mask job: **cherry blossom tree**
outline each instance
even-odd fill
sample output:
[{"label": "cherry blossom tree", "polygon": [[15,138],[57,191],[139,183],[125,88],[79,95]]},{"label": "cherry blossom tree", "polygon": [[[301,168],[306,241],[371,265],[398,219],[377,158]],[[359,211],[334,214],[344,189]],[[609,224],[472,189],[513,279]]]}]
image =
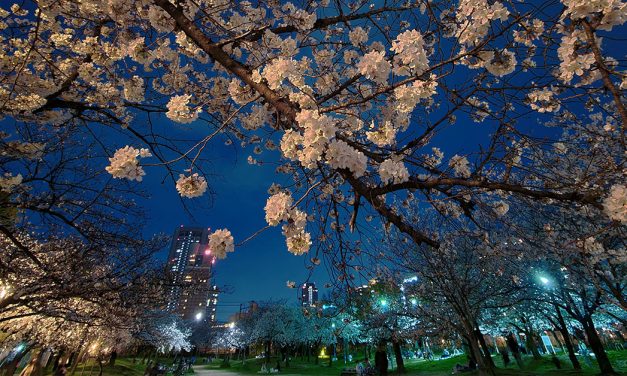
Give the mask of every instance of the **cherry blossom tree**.
[{"label": "cherry blossom tree", "polygon": [[[627,7],[619,0],[592,3],[579,0],[515,3],[495,1],[387,2],[260,2],[165,0],[60,1],[41,0],[1,8],[0,111],[11,130],[2,135],[1,188],[3,234],[15,237],[16,230],[3,224],[15,222],[21,209],[28,218],[42,214],[58,227],[70,229],[92,242],[103,232],[112,243],[118,234],[131,234],[124,212],[125,193],[136,194],[146,174],[163,173],[185,203],[210,193],[205,151],[217,142],[241,146],[252,165],[277,165],[276,171],[293,179],[283,186],[269,181],[265,215],[268,227],[281,226],[288,251],[296,255],[308,254],[311,269],[326,261],[336,282],[351,285],[366,269],[361,249],[374,228],[394,229],[418,258],[407,265],[434,283],[423,292],[455,319],[483,369],[491,368],[489,353],[479,348],[481,312],[491,297],[517,289],[516,273],[502,269],[517,251],[533,249],[533,259],[543,252],[537,241],[515,211],[525,208],[559,215],[581,211],[594,220],[595,238],[577,236],[576,248],[624,251],[624,226],[627,222],[627,189],[624,182],[627,74],[620,57]],[[624,308],[623,263],[579,252],[572,258],[595,267],[585,271],[585,289],[594,289],[593,310],[580,317],[590,337],[595,335],[592,313],[608,297]],[[229,229],[219,229],[210,236],[210,246],[220,258],[235,250],[235,239]],[[73,144],[87,148],[88,164],[74,164],[65,152]],[[106,185],[95,185],[90,169],[111,176]],[[102,213],[116,231],[104,231],[93,213]],[[410,254],[392,251],[382,258],[402,260]],[[181,138],[171,123],[193,130]],[[468,237],[471,246],[457,243],[456,235]],[[555,263],[569,268],[567,254]],[[497,286],[496,293],[487,293],[487,286]]]},{"label": "cherry blossom tree", "polygon": [[[251,155],[248,162],[280,161],[278,172],[294,175],[294,184],[288,187],[275,186],[265,211],[269,226],[281,225],[289,252],[304,254],[315,241],[317,249],[337,257],[328,247],[330,237],[346,243],[345,229],[357,230],[364,217],[376,214],[418,243],[438,248],[442,245],[432,229],[401,217],[389,197],[406,198],[411,190],[414,202],[434,207],[446,218],[462,215],[471,218],[486,210],[499,217],[507,214],[509,197],[524,197],[545,202],[596,207],[615,222],[625,222],[625,188],[623,181],[625,108],[622,98],[626,80],[619,60],[612,57],[619,40],[602,36],[616,34],[626,19],[621,1],[589,4],[577,0],[519,4],[461,1],[370,4],[362,1],[347,6],[330,2],[294,4],[269,1],[260,3],[143,1],[82,2],[67,0],[60,2],[39,1],[2,10],[2,37],[7,43],[3,56],[2,113],[18,126],[30,124],[46,135],[57,129],[75,129],[84,124],[129,136],[128,145],[118,145],[109,137],[91,136],[110,163],[100,165],[116,179],[142,181],[148,167],[164,166],[183,199],[199,197],[209,189],[201,161],[209,142],[237,138]],[[190,144],[177,142],[169,128],[152,124],[163,116],[176,123],[208,126],[204,136]],[[5,140],[24,152],[34,154],[43,146],[12,130]],[[10,193],[28,186],[18,169],[6,169],[2,189]],[[222,255],[233,249],[233,237],[226,229],[211,238]],[[549,155],[579,148],[576,161],[560,159],[555,165]],[[467,134],[470,126],[479,140],[469,143],[455,135]],[[310,219],[326,237],[311,237]],[[341,273],[350,274],[343,261]]]},{"label": "cherry blossom tree", "polygon": [[7,343],[27,343],[35,357],[47,348],[57,351],[75,352],[82,355],[89,351],[89,347],[95,345],[98,349],[121,350],[130,346],[133,341],[133,336],[148,311],[162,304],[160,282],[157,271],[150,264],[155,251],[162,247],[162,239],[156,239],[139,247],[118,250],[94,248],[84,243],[79,238],[49,239],[45,242],[24,234],[9,235],[0,235],[3,252],[0,258],[1,287],[2,293],[0,300],[0,328],[6,335],[4,339]]}]

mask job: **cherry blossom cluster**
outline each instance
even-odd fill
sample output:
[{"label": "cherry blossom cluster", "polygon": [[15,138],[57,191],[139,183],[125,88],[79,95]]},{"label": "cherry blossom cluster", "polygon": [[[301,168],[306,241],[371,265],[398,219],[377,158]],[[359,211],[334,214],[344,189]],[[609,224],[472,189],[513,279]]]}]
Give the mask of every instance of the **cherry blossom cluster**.
[{"label": "cherry blossom cluster", "polygon": [[303,10],[296,7],[291,2],[287,2],[281,9],[282,12],[284,12],[284,17],[286,24],[296,26],[300,30],[309,30],[313,27],[315,22],[317,18],[315,13],[309,13]]},{"label": "cherry blossom cluster", "polygon": [[287,79],[295,86],[300,87],[303,85],[303,79],[296,62],[291,59],[279,58],[266,65],[261,73],[256,80],[261,81],[261,77],[266,80],[269,88],[276,90],[280,88],[284,80]]},{"label": "cherry blossom cluster", "polygon": [[140,77],[136,75],[125,81],[123,90],[124,96],[127,101],[136,103],[140,103],[144,101],[145,89],[144,80]]},{"label": "cherry blossom cluster", "polygon": [[555,112],[559,110],[561,106],[558,100],[555,96],[555,91],[551,88],[543,88],[545,89],[532,91],[527,95],[529,102],[529,104],[532,109],[537,111],[541,113],[550,112]]},{"label": "cherry blossom cluster", "polygon": [[379,166],[378,172],[382,182],[385,183],[392,182],[396,184],[404,182],[409,180],[409,173],[403,162],[398,158],[391,158],[383,161]]},{"label": "cherry blossom cluster", "polygon": [[266,221],[270,226],[274,226],[278,225],[282,221],[286,221],[289,219],[289,215],[293,201],[292,196],[284,192],[279,192],[269,197],[264,208],[265,212],[265,217]]},{"label": "cherry blossom cluster", "polygon": [[482,51],[480,54],[481,59],[484,61],[484,65],[487,70],[492,74],[498,77],[504,76],[509,74],[513,72],[516,67],[517,61],[513,52],[512,52],[506,49],[499,51]]},{"label": "cherry blossom cluster", "polygon": [[577,29],[570,33],[567,33],[562,37],[560,45],[557,51],[560,60],[559,77],[564,83],[570,83],[575,76],[584,76],[595,61],[594,56],[592,52],[581,52],[576,49],[576,47],[586,40],[583,30]]},{"label": "cherry blossom cluster", "polygon": [[[289,146],[288,140],[299,141],[302,143],[302,150],[296,151],[296,156],[302,165],[307,168],[315,168],[317,162],[320,161],[327,145],[331,138],[335,136],[337,129],[335,125],[335,120],[326,115],[321,115],[315,110],[303,110],[297,114],[296,119],[298,125],[304,129],[302,136],[299,140],[298,135],[287,132],[280,144],[285,156],[294,154],[294,145]],[[285,154],[284,147],[286,147],[287,154]]]},{"label": "cherry blossom cluster", "polygon": [[367,158],[363,153],[352,147],[342,140],[332,140],[329,144],[325,156],[327,162],[333,169],[347,169],[357,178],[362,176],[365,174],[367,167]]},{"label": "cherry blossom cluster", "polygon": [[188,176],[180,173],[179,178],[176,183],[176,188],[178,192],[182,197],[191,198],[199,197],[203,195],[207,189],[208,185],[205,178],[197,173],[195,173]]},{"label": "cherry blossom cluster", "polygon": [[5,173],[5,175],[0,177],[0,191],[7,193],[11,193],[14,189],[22,183],[23,179],[22,175],[18,174],[14,176],[9,173]]},{"label": "cherry blossom cluster", "polygon": [[[37,160],[43,157],[45,149],[46,143],[34,142],[8,141],[0,150],[0,155],[6,156],[10,156],[16,158],[24,158],[33,160]],[[2,135],[0,132],[0,138]]]},{"label": "cherry blossom cluster", "polygon": [[359,47],[365,44],[368,40],[368,31],[358,26],[349,31],[348,36],[349,36],[349,40],[354,47]]},{"label": "cherry blossom cluster", "polygon": [[192,95],[186,94],[184,95],[179,95],[171,97],[167,105],[167,109],[166,116],[171,120],[176,122],[185,124],[190,123],[196,120],[201,112],[200,106],[195,109],[189,107],[189,103]]},{"label": "cherry blossom cluster", "polygon": [[270,226],[276,226],[282,222],[286,223],[282,226],[283,234],[286,239],[286,243],[288,251],[296,255],[301,255],[308,252],[311,242],[311,237],[309,233],[305,231],[307,217],[305,213],[296,208],[291,207],[293,200],[289,193],[281,191],[270,196],[267,201],[265,206],[266,220]]},{"label": "cherry blossom cluster", "polygon": [[145,172],[139,163],[139,158],[145,158],[151,156],[150,150],[144,148],[140,149],[136,149],[128,145],[117,150],[113,156],[114,157],[109,158],[110,165],[105,168],[114,178],[142,181]]},{"label": "cherry blossom cluster", "polygon": [[219,259],[223,259],[226,258],[227,254],[234,251],[234,240],[232,235],[230,231],[226,229],[218,229],[209,236],[209,240],[208,245],[212,253],[212,255]]},{"label": "cherry blossom cluster", "polygon": [[367,131],[366,134],[367,139],[374,143],[375,145],[379,146],[394,145],[396,138],[397,130],[394,125],[391,121],[386,121],[380,126],[376,128],[373,121],[370,128],[374,130],[370,131]]},{"label": "cherry blossom cluster", "polygon": [[509,11],[499,1],[491,2],[484,0],[461,0],[458,6],[456,16],[458,24],[455,28],[455,35],[461,44],[469,45],[478,44],[488,33],[492,21],[498,20],[505,21],[509,15]]},{"label": "cherry blossom cluster", "polygon": [[465,156],[454,155],[449,162],[449,167],[453,168],[454,171],[457,176],[466,178],[471,175],[470,167],[469,166],[469,162]]},{"label": "cherry blossom cluster", "polygon": [[429,63],[426,52],[424,48],[424,41],[420,32],[416,30],[408,30],[396,36],[398,37],[392,42],[391,51],[395,52],[394,61],[394,73],[401,75],[408,75],[412,74],[418,76],[425,72],[429,67]]},{"label": "cherry blossom cluster", "polygon": [[421,99],[427,99],[436,94],[437,81],[435,75],[431,75],[430,80],[426,81],[421,80],[417,80],[410,84],[397,87],[394,91],[394,97],[396,104],[396,110],[402,113],[411,113]]},{"label": "cherry blossom cluster", "polygon": [[509,204],[506,202],[501,200],[497,202],[493,205],[493,209],[495,213],[498,217],[501,217],[505,215],[509,210]]},{"label": "cherry blossom cluster", "polygon": [[609,195],[605,199],[603,203],[604,212],[608,217],[612,219],[620,222],[627,225],[627,186],[618,184],[615,184],[610,190]]},{"label": "cherry blossom cluster", "polygon": [[367,78],[381,85],[387,84],[388,77],[392,66],[385,56],[385,52],[381,51],[371,51],[363,56],[358,63],[357,68],[358,72]]},{"label": "cherry blossom cluster", "polygon": [[602,15],[598,28],[602,30],[611,30],[614,26],[621,25],[627,20],[627,5],[621,0],[562,0],[562,2],[567,8],[563,15],[564,19],[566,16],[575,21],[599,14]]},{"label": "cherry blossom cluster", "polygon": [[534,19],[531,21],[525,21],[521,22],[521,30],[514,30],[514,40],[518,43],[524,44],[529,47],[533,47],[533,42],[541,36],[544,31],[544,22],[538,19]]}]

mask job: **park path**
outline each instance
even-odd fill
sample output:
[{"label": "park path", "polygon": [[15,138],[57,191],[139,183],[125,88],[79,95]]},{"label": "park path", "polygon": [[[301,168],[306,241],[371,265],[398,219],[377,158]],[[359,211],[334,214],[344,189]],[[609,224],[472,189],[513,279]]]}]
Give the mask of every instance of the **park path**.
[{"label": "park path", "polygon": [[[206,369],[202,366],[193,366],[194,371],[194,375],[201,376],[236,376],[241,375],[238,373],[229,371],[219,370],[210,370]],[[298,376],[300,375],[294,374],[278,374],[281,376]]]}]

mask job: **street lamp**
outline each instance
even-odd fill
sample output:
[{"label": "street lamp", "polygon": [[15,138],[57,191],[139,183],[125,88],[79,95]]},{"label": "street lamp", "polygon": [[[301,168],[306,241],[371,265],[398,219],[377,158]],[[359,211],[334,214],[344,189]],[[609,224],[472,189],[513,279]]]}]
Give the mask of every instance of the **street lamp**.
[{"label": "street lamp", "polygon": [[540,281],[541,281],[544,286],[545,284],[545,286],[549,284],[550,280],[547,278],[543,276],[540,277]]},{"label": "street lamp", "polygon": [[195,316],[196,321],[200,321],[202,318],[202,313],[200,312],[198,312]]}]

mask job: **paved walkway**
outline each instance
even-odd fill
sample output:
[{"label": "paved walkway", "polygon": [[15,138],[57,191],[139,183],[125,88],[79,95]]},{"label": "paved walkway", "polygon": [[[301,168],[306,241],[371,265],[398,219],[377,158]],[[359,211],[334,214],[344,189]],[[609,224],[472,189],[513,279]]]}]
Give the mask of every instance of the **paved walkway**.
[{"label": "paved walkway", "polygon": [[[203,367],[205,366],[194,366],[194,375],[203,376],[233,376],[242,375],[238,373],[230,371],[220,370],[209,370],[205,368]],[[279,373],[281,374],[276,374],[274,375],[285,376],[299,376],[296,374],[285,374]]]},{"label": "paved walkway", "polygon": [[195,366],[193,367],[194,371],[194,375],[205,376],[233,376],[236,374],[235,373],[227,371],[219,370],[209,370],[205,368],[203,367],[205,366]]}]

